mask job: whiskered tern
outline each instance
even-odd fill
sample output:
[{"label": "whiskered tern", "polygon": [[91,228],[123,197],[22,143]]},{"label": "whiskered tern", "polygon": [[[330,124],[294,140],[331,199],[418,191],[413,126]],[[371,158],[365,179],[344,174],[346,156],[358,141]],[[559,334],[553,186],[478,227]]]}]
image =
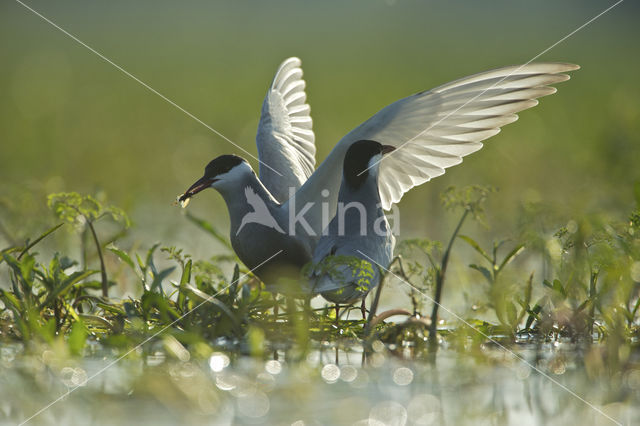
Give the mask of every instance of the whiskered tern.
[{"label": "whiskered tern", "polygon": [[[517,120],[516,113],[537,105],[537,98],[555,93],[556,89],[550,86],[570,79],[565,73],[580,68],[569,63],[532,63],[519,66],[510,66],[476,74],[401,99],[387,106],[343,137],[315,171],[315,140],[299,58],[289,58],[281,64],[265,97],[256,138],[260,163],[260,179],[253,171],[248,163],[240,157],[225,155],[212,160],[205,170],[205,174],[179,198],[186,201],[204,189],[211,187],[217,189],[225,199],[231,219],[231,242],[239,258],[251,269],[280,250],[281,254],[255,272],[271,289],[279,291],[273,284],[279,275],[276,271],[282,267],[293,274],[311,259],[322,231],[336,212],[345,154],[351,145],[360,140],[370,140],[397,148],[382,160],[378,167],[378,189],[382,209],[388,210],[410,189],[444,173],[445,169],[461,162],[463,157],[480,149],[484,140],[498,133],[501,127]],[[247,213],[268,212],[272,218],[241,222]],[[297,290],[305,294],[309,289],[300,284]],[[261,200],[258,210],[253,206]],[[248,187],[252,196],[246,197]]]},{"label": "whiskered tern", "polygon": [[369,291],[378,285],[382,277],[378,264],[386,268],[391,263],[395,241],[381,205],[378,183],[382,156],[394,151],[394,147],[367,140],[360,140],[351,145],[345,155],[342,181],[339,192],[337,213],[329,225],[328,230],[319,240],[313,256],[310,277],[313,283],[312,294],[320,294],[326,299],[337,304],[349,304],[365,297]]}]

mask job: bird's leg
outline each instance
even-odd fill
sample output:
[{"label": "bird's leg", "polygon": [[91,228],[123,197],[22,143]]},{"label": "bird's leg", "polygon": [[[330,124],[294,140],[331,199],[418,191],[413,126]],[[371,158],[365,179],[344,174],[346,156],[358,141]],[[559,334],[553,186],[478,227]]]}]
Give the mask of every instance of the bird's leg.
[{"label": "bird's leg", "polygon": [[[336,303],[335,308],[335,313],[336,319],[335,321],[337,330],[339,330],[339,304]],[[335,364],[338,365],[339,363],[339,358],[338,339],[336,339],[335,356]]]},{"label": "bird's leg", "polygon": [[382,269],[380,272],[382,277],[373,299],[364,331],[364,339],[363,364],[367,356],[371,351],[369,339],[372,332],[372,322],[375,316],[377,309],[379,301],[382,288],[385,281],[386,275],[384,275]]},{"label": "bird's leg", "polygon": [[[277,322],[278,318],[279,308],[279,302],[276,294],[274,298],[275,303],[273,308],[274,322]],[[274,349],[273,355],[273,359],[277,361],[278,359],[278,353],[277,349]]]},{"label": "bird's leg", "polygon": [[[363,322],[365,322],[365,325],[362,327],[366,327],[366,311],[365,301],[366,297],[363,297],[361,305],[361,311]],[[362,359],[361,361],[363,367],[366,361],[366,351],[363,350],[362,355]]]}]

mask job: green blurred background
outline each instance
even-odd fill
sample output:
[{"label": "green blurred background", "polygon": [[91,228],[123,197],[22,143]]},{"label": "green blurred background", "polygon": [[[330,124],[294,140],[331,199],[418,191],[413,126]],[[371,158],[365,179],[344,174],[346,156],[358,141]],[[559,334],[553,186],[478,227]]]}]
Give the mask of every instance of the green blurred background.
[{"label": "green blurred background", "polygon": [[[292,55],[302,58],[320,161],[344,134],[384,106],[400,98],[470,74],[505,65],[526,62],[613,3],[602,1],[459,1],[439,2],[358,0],[354,1],[299,1],[138,2],[28,1],[29,5],[252,153],[256,153],[254,138],[262,99],[280,61]],[[127,209],[135,223],[132,240],[146,246],[156,241],[179,246],[196,255],[206,255],[219,246],[201,233],[170,202],[200,175],[207,161],[222,153],[244,154],[14,1],[4,0],[0,5],[0,220],[6,231],[0,237],[0,245],[43,231],[55,221],[46,208],[46,194],[55,191],[102,192],[110,202]],[[500,188],[488,205],[490,230],[479,230],[484,238],[505,237],[514,231],[523,202],[539,201],[559,212],[561,222],[579,214],[606,214],[622,219],[634,207],[632,184],[640,179],[639,3],[628,0],[539,58],[540,61],[567,61],[583,66],[570,80],[557,86],[559,90],[487,142],[485,148],[432,182],[410,192],[400,204],[402,237],[446,238],[456,217],[443,212],[438,194],[449,185],[483,184]],[[191,212],[214,222],[224,232],[228,229],[227,213],[221,198],[212,191],[191,203]]]}]

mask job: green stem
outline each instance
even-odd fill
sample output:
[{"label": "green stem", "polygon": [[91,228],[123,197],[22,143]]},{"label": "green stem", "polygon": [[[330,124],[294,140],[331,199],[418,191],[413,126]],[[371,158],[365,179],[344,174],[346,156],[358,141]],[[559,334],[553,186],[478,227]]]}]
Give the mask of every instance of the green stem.
[{"label": "green stem", "polygon": [[596,285],[598,278],[598,272],[593,272],[593,269],[590,277],[590,281],[589,298],[591,303],[589,315],[589,325],[590,339],[592,335],[593,337],[593,332],[595,319],[595,315],[596,289]]},{"label": "green stem", "polygon": [[431,322],[429,330],[429,335],[430,349],[435,352],[437,349],[437,342],[436,338],[437,330],[437,317],[441,299],[443,286],[451,249],[454,242],[470,210],[466,209],[456,227],[453,233],[443,257],[440,269],[437,275],[436,290],[433,309],[431,317]]},{"label": "green stem", "polygon": [[96,247],[101,267],[102,291],[103,297],[108,297],[108,283],[106,269],[101,248],[99,241],[92,222],[89,220],[86,221],[92,234]]},{"label": "green stem", "polygon": [[[381,292],[383,285],[384,279],[381,279],[375,294],[370,308],[368,317],[364,332],[365,339],[368,339],[371,332],[373,328],[371,325],[375,316],[378,306]],[[382,273],[385,271],[381,271],[381,278],[385,276]]]}]

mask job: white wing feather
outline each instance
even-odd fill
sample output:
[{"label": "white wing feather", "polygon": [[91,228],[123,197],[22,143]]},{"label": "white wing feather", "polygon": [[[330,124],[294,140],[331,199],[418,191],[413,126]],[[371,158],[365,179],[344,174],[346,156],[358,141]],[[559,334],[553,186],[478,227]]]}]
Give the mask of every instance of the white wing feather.
[{"label": "white wing feather", "polygon": [[446,168],[461,163],[463,157],[480,149],[484,140],[500,132],[500,127],[517,120],[516,113],[539,104],[536,98],[555,93],[556,89],[549,86],[569,79],[568,75],[560,73],[578,69],[576,65],[561,63],[538,63],[521,66],[510,66],[470,76],[400,100],[388,106],[344,137],[340,144],[350,144],[360,139],[370,139],[400,148],[384,158],[380,165],[379,189],[383,208],[388,211],[393,203],[397,203],[408,190],[444,173]]},{"label": "white wing feather", "polygon": [[[293,57],[286,60],[281,64],[267,93],[263,103],[256,139],[260,162],[260,179],[275,198],[282,203],[289,198],[289,188],[293,186],[297,191],[313,172],[315,167],[315,137],[313,132],[309,106],[306,102],[305,83],[303,79],[300,59]],[[265,167],[262,163],[266,163],[270,167]]]},{"label": "white wing feather", "polygon": [[[469,76],[397,101],[387,106],[342,138],[318,169],[296,195],[297,206],[314,199],[322,188],[330,189],[331,194],[327,200],[335,205],[340,182],[337,170],[341,170],[345,152],[354,141],[368,139],[399,148],[382,159],[380,166],[379,188],[383,208],[387,210],[410,189],[444,173],[446,168],[461,163],[463,157],[478,150],[484,145],[480,142],[500,132],[500,127],[517,120],[516,113],[538,104],[536,98],[555,93],[556,89],[549,86],[570,79],[564,72],[576,70],[580,66],[564,63],[534,63],[526,65],[506,67]],[[312,217],[314,227],[319,228],[319,214]]]}]

